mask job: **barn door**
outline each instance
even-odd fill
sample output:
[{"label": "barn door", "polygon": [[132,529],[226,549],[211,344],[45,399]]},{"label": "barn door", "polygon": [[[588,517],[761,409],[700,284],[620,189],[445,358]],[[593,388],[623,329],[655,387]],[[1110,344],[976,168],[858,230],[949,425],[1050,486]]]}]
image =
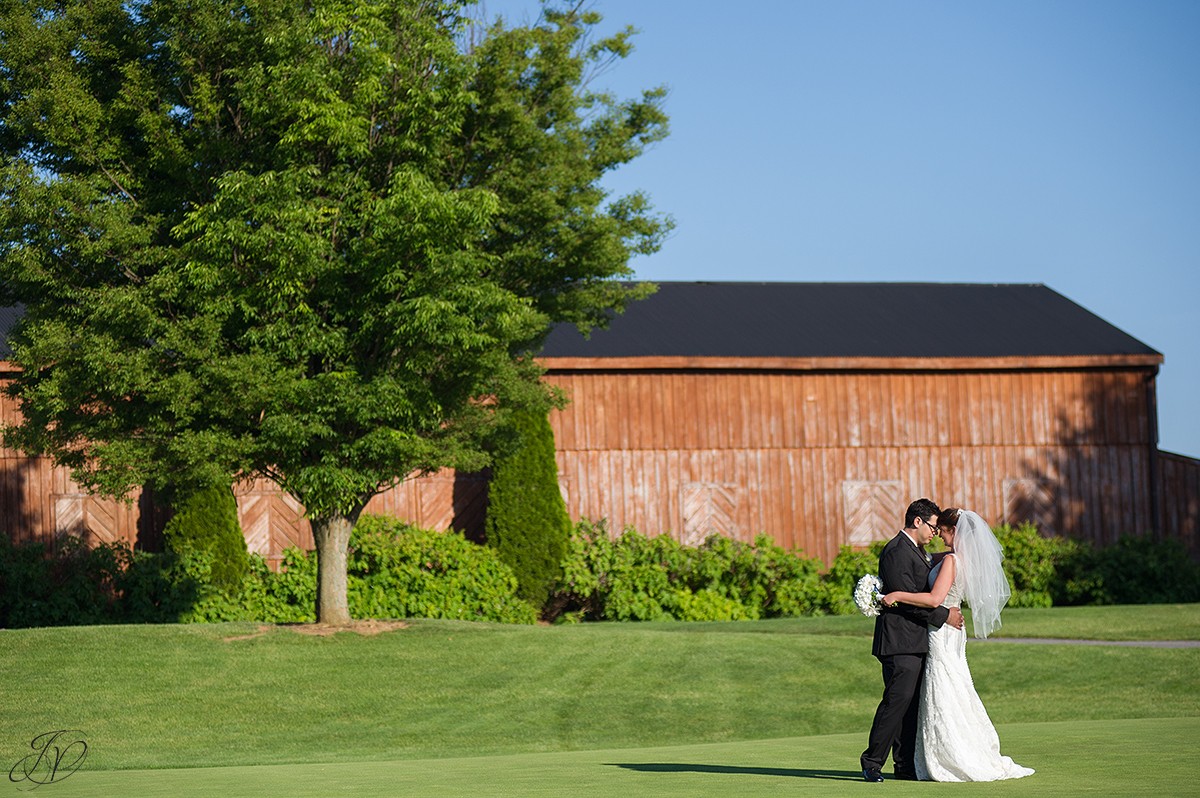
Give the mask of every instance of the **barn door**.
[{"label": "barn door", "polygon": [[249,550],[260,555],[273,565],[281,560],[283,551],[291,545],[307,551],[313,548],[311,531],[303,516],[303,507],[290,495],[277,489],[257,485],[250,491],[237,493],[239,521]]},{"label": "barn door", "polygon": [[705,482],[690,482],[683,485],[681,495],[682,520],[681,543],[693,546],[698,545],[711,535],[716,534],[732,538],[736,537],[735,514],[737,506],[737,486],[732,484]]},{"label": "barn door", "polygon": [[1052,533],[1058,530],[1056,506],[1053,486],[1046,480],[1024,478],[1024,479],[1004,479],[1005,521],[1014,527],[1026,522],[1034,523],[1042,533]]},{"label": "barn door", "polygon": [[102,501],[84,493],[61,493],[52,495],[55,538],[60,539],[67,536],[79,537],[90,544],[111,543],[124,539],[122,532],[122,516],[120,503],[115,501]]},{"label": "barn door", "polygon": [[415,517],[421,526],[440,531],[450,529],[462,532],[471,540],[482,541],[484,537],[488,500],[488,488],[489,478],[486,472],[461,472],[445,470],[434,476],[428,476],[416,482],[415,488],[417,500]]},{"label": "barn door", "polygon": [[901,526],[906,505],[902,505],[901,483],[897,481],[858,481],[848,480],[842,482],[846,543],[851,546],[864,547],[877,540],[889,537]]}]

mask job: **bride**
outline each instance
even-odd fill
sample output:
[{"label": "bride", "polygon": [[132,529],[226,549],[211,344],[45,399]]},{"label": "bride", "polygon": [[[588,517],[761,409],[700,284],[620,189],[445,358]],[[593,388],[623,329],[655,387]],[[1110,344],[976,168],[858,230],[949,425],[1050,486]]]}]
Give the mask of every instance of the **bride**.
[{"label": "bride", "polygon": [[[915,763],[918,779],[938,781],[989,781],[1018,778],[1033,774],[1034,770],[1015,764],[1011,758],[1000,754],[998,735],[973,685],[965,654],[965,630],[946,625],[929,631],[929,650],[919,710]],[[1011,593],[1002,565],[1003,551],[987,523],[973,511],[948,508],[939,515],[938,531],[950,550],[930,572],[930,592],[922,593],[895,591],[882,597],[886,607],[900,602],[925,607],[959,607],[965,598],[971,609],[975,637],[984,638],[1000,626],[1000,613]]]}]

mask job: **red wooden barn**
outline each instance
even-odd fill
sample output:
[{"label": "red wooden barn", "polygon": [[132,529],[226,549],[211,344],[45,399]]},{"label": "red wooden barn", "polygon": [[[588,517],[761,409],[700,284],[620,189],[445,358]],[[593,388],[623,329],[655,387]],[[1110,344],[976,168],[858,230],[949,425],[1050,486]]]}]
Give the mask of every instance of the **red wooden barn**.
[{"label": "red wooden barn", "polygon": [[[1200,521],[1200,461],[1157,450],[1155,379],[1163,355],[1043,285],[803,283],[663,283],[658,292],[586,339],[569,326],[554,329],[542,350],[548,380],[564,388],[572,403],[553,417],[561,485],[570,514],[696,543],[714,531],[746,540],[765,532],[782,545],[830,560],[842,544],[863,545],[895,531],[907,502],[920,496],[975,509],[992,523],[1032,520],[1048,530],[1104,544],[1123,534],[1156,533],[1179,539],[1197,553]],[[14,539],[47,539],[67,532],[114,540],[153,540],[157,519],[138,508],[83,495],[60,469],[12,451],[0,451],[0,522]],[[367,511],[388,512],[434,528],[479,528],[486,507],[486,481],[478,476],[447,473],[408,481],[374,500]],[[300,505],[262,481],[238,486],[242,521],[251,549],[275,560],[287,545],[313,545]],[[0,423],[15,417],[11,400],[2,400]]]},{"label": "red wooden barn", "polygon": [[568,327],[554,330],[543,351],[550,378],[570,394],[572,405],[554,417],[561,480],[572,516],[608,517],[613,526],[670,533],[692,543],[713,530],[745,539],[764,531],[782,544],[829,560],[841,544],[863,545],[898,529],[904,508],[916,496],[975,509],[992,523],[1032,520],[1045,529],[1103,543],[1157,529],[1195,545],[1200,509],[1200,462],[1158,452],[1155,382],[1162,355],[1043,285],[800,283],[668,283],[587,341]]}]

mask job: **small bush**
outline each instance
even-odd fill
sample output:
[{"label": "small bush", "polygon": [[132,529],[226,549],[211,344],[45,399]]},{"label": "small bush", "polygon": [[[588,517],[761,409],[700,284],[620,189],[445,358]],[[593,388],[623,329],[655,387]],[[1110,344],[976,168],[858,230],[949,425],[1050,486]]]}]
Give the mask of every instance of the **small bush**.
[{"label": "small bush", "polygon": [[1012,594],[1007,606],[1014,607],[1048,607],[1054,604],[1055,594],[1062,595],[1065,583],[1060,574],[1060,569],[1070,569],[1080,555],[1081,544],[1065,538],[1042,536],[1035,525],[1025,522],[1017,527],[1002,525],[993,529],[1004,551],[1004,568],[1009,578]]},{"label": "small bush", "polygon": [[577,525],[570,538],[560,584],[547,606],[547,615],[552,618],[564,613],[577,613],[583,620],[660,620],[672,618],[666,605],[677,586],[672,584],[672,576],[682,571],[683,563],[675,541],[665,537],[649,539],[629,529],[617,539],[610,539],[605,523],[594,524],[585,521]]},{"label": "small bush", "polygon": [[[612,539],[603,523],[583,522],[572,531],[562,576],[547,606],[548,615],[561,623],[594,620],[742,620],[800,615],[853,613],[852,587],[863,574],[876,572],[882,540],[865,552],[844,547],[824,574],[818,561],[782,549],[764,536],[749,544],[713,535],[699,547],[684,546],[668,536],[647,537],[630,528]],[[80,624],[248,620],[279,623],[311,622],[315,619],[316,555],[289,548],[277,574],[257,555],[249,555],[245,574],[235,590],[213,589],[213,552],[198,548],[186,554],[133,551],[122,543],[86,547],[79,539],[66,538],[52,557],[40,543],[15,545],[0,535],[0,628]],[[363,516],[352,535],[348,566],[350,611],[353,617],[423,617],[533,623],[535,608],[518,597],[515,576],[493,550],[473,544],[460,535],[413,528],[393,518]],[[1041,536],[1034,526],[996,528],[1005,552],[1005,565],[1014,591],[1010,605],[1180,603],[1200,602],[1200,568],[1178,542],[1127,537],[1103,549],[1061,538]]]},{"label": "small bush", "polygon": [[262,558],[255,558],[248,586],[243,592],[248,609],[255,620],[273,623],[308,623],[316,621],[317,569],[317,558],[315,553],[308,553],[296,548],[288,548],[283,553],[283,559],[279,572],[271,572]]},{"label": "small bush", "polygon": [[393,618],[416,617],[520,623],[532,623],[537,619],[533,606],[517,597],[517,581],[512,571],[491,549],[472,543],[456,532],[442,533],[410,526],[396,519],[379,516],[365,516],[358,523],[352,536],[348,570],[349,583],[348,598],[351,615],[360,618]]},{"label": "small bush", "polygon": [[859,611],[853,599],[853,591],[859,579],[866,574],[877,574],[879,570],[879,558],[886,541],[875,541],[868,550],[856,550],[848,546],[842,546],[830,567],[821,581],[820,594],[811,614],[832,614],[837,615],[852,614]]},{"label": "small bush", "polygon": [[11,544],[7,536],[0,536],[0,627],[11,628],[112,623],[120,620],[121,580],[130,560],[129,550],[121,544],[104,544],[89,548],[77,537],[64,537],[56,554],[50,555],[42,543]]},{"label": "small bush", "polygon": [[[516,578],[491,550],[477,545],[452,532],[441,533],[409,526],[399,520],[378,516],[362,516],[352,533],[348,558],[348,603],[351,616],[358,619],[419,617],[533,624],[536,619],[533,607],[516,596]],[[315,553],[288,548],[279,572],[271,572],[263,560],[255,555],[236,601],[230,601],[225,593],[209,593],[180,618],[187,621],[253,620],[274,623],[314,622],[317,584],[317,558]],[[204,563],[196,559],[189,563],[189,578],[203,580]]]},{"label": "small bush", "polygon": [[741,603],[712,589],[705,589],[695,592],[685,588],[675,591],[670,602],[673,611],[671,616],[682,621],[728,621],[753,620],[758,617],[751,610]]},{"label": "small bush", "polygon": [[1056,604],[1121,604],[1188,603],[1200,601],[1200,566],[1190,558],[1185,548],[1177,541],[1122,536],[1115,544],[1101,548],[1081,547],[1065,582],[1068,589],[1056,599]]},{"label": "small bush", "polygon": [[182,501],[163,531],[167,551],[181,560],[181,566],[206,593],[209,588],[235,598],[249,569],[250,563],[244,535],[238,520],[236,499],[228,485],[217,485],[200,490]]},{"label": "small bush", "polygon": [[[532,624],[536,617],[533,608],[516,596],[516,582],[512,573],[493,552],[470,542],[457,533],[440,533],[409,526],[398,520],[364,515],[352,533],[348,558],[348,604],[353,618],[431,617]],[[242,580],[234,590],[213,588],[214,552],[194,549],[184,554],[158,555],[154,561],[135,569],[126,600],[143,621],[155,616],[167,621],[212,622],[247,620],[275,623],[314,622],[317,584],[317,555],[292,548],[285,551],[280,570],[272,573],[262,558],[251,554]]]},{"label": "small bush", "polygon": [[[68,539],[57,557],[47,557],[42,545],[13,546],[6,537],[0,537],[0,628],[127,622],[213,622],[242,620],[281,623],[315,621],[316,555],[293,549],[286,550],[280,572],[272,573],[261,556],[249,555],[242,579],[233,589],[213,587],[215,552],[197,546],[184,553],[133,552],[123,543],[86,548],[78,539]],[[352,535],[348,566],[350,607],[353,618],[431,617],[532,624],[537,618],[533,607],[516,596],[516,579],[493,551],[469,542],[460,535],[413,528],[393,519],[364,515]]]},{"label": "small bush", "polygon": [[128,565],[121,579],[121,621],[131,623],[173,623],[191,619],[188,615],[196,605],[201,586],[187,575],[190,571],[198,579],[204,572],[200,569],[183,567],[174,555],[163,553],[152,553],[134,550],[130,554]]},{"label": "small bush", "polygon": [[698,547],[687,547],[666,535],[650,538],[629,527],[619,537],[611,538],[604,523],[585,521],[578,523],[570,540],[562,578],[548,605],[547,617],[569,620],[742,620],[802,614],[822,610],[819,562],[786,551],[762,535],[752,544],[713,535]]},{"label": "small bush", "polygon": [[545,604],[551,590],[561,575],[571,524],[559,487],[552,428],[544,412],[522,412],[513,416],[512,431],[516,437],[515,445],[496,457],[489,484],[486,524],[486,541],[512,569],[518,580],[520,596],[539,608]]},{"label": "small bush", "polygon": [[792,616],[817,613],[822,609],[821,566],[820,560],[807,558],[776,545],[769,536],[759,535],[752,545],[713,534],[700,546],[690,552],[690,566],[686,575],[688,583],[698,590],[713,590],[747,607],[748,618]]}]

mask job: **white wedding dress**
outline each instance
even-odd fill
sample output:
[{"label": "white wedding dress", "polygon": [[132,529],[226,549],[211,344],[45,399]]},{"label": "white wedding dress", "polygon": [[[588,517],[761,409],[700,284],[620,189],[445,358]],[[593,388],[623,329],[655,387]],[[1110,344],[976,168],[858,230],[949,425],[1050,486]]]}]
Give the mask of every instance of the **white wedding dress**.
[{"label": "white wedding dress", "polygon": [[[943,782],[975,782],[1018,778],[1034,774],[1034,770],[1015,764],[1011,758],[1001,755],[998,735],[974,687],[965,654],[966,631],[947,624],[929,633],[929,648],[919,708],[918,730],[915,753],[915,769],[919,779]],[[960,607],[963,595],[962,568],[958,570],[943,607]],[[941,567],[940,561],[929,575],[929,586],[933,584]]]}]

